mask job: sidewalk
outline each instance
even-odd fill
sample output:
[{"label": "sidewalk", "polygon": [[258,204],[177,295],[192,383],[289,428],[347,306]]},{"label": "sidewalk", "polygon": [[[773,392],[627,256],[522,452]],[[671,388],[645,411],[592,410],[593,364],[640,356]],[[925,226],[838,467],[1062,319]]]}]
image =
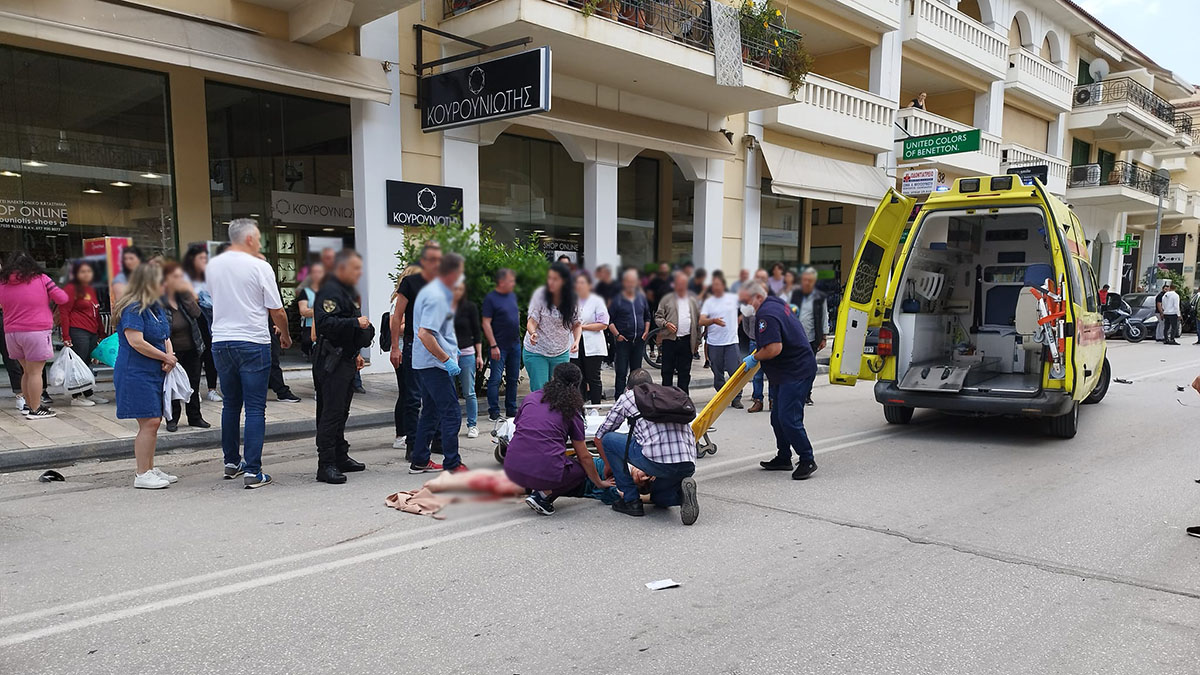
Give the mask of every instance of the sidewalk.
[{"label": "sidewalk", "polygon": [[[114,403],[85,407],[72,406],[67,396],[54,395],[57,418],[28,421],[15,409],[15,401],[9,394],[0,398],[0,473],[21,470],[61,466],[84,460],[100,460],[132,456],[132,441],[137,431],[136,420],[118,420]],[[315,403],[311,378],[308,369],[285,370],[285,378],[294,393],[303,399],[298,403],[277,402],[273,392],[268,392],[266,436],[271,440],[292,437],[311,440],[315,433]],[[372,374],[363,376],[366,395],[355,395],[347,428],[378,427],[391,438],[397,389],[394,374]],[[183,419],[176,433],[167,432],[164,424],[159,431],[157,448],[159,452],[219,446],[221,435],[220,421],[222,404],[202,400],[203,417],[213,425],[209,430],[188,427]],[[712,386],[712,374],[698,362],[693,365],[692,391],[709,390]],[[614,383],[614,372],[607,367],[601,371],[606,390],[611,393]],[[480,400],[480,418],[487,429],[487,404],[485,398]],[[114,393],[102,383],[96,395],[111,399]],[[523,375],[520,391],[522,397],[529,391]],[[823,378],[818,376],[818,387]]]}]

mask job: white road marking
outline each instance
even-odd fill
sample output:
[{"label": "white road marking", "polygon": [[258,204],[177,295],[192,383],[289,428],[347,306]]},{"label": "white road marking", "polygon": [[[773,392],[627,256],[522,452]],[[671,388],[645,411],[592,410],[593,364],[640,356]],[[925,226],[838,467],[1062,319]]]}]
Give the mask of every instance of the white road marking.
[{"label": "white road marking", "polygon": [[329,561],[240,582],[222,585],[217,587],[74,620],[0,638],[0,649],[29,641],[121,620],[195,601],[225,596],[293,579],[309,576],[414,550],[421,549],[473,536],[492,532],[524,523],[535,522],[531,517],[508,520],[353,556]]},{"label": "white road marking", "polygon": [[1128,375],[1114,373],[1115,378],[1117,376],[1136,382],[1140,379],[1147,379],[1183,370],[1193,370],[1200,369],[1200,360],[1196,360],[1170,367]]}]

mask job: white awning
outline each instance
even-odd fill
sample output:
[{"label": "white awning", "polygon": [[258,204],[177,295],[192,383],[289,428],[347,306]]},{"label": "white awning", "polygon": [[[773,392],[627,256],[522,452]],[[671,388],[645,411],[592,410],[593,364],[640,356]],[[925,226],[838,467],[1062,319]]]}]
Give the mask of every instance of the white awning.
[{"label": "white awning", "polygon": [[771,173],[771,191],[778,194],[836,202],[859,206],[876,206],[889,188],[894,186],[894,181],[887,176],[883,168],[858,164],[829,158],[765,142],[760,144],[764,159]]},{"label": "white awning", "polygon": [[312,47],[126,6],[90,0],[8,0],[0,6],[0,33],[180,66],[302,90],[385,103],[390,102],[391,88],[379,61],[354,55],[329,52]]}]

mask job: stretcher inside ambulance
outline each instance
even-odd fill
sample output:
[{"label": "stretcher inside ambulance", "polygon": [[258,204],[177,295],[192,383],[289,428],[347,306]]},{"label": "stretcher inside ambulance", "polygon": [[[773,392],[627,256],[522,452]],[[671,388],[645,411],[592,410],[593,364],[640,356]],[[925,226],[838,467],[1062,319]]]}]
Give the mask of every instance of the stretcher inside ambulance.
[{"label": "stretcher inside ambulance", "polygon": [[1107,391],[1109,376],[1097,289],[1079,219],[1037,181],[1027,186],[1014,175],[958,179],[950,191],[932,194],[910,223],[916,201],[891,190],[883,200],[864,234],[841,305],[830,369],[831,383],[852,385],[861,379],[876,380],[875,395],[890,423],[908,423],[917,407],[977,415],[1000,414],[1048,418],[1051,434],[1072,438],[1078,425],[1080,403],[1097,403]]}]

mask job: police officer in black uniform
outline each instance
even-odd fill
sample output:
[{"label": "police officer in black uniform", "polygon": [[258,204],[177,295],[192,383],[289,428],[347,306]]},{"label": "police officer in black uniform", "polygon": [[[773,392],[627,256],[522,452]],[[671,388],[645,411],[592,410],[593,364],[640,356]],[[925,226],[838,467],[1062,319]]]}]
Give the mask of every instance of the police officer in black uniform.
[{"label": "police officer in black uniform", "polygon": [[365,365],[359,351],[372,343],[376,330],[362,314],[356,301],[355,287],[362,275],[362,259],[353,249],[343,249],[335,255],[334,266],[315,298],[314,316],[317,339],[314,348],[313,375],[317,396],[317,417],[318,481],[333,484],[346,483],[346,472],[364,471],[365,465],[350,458],[344,432],[354,391],[355,373]]}]

